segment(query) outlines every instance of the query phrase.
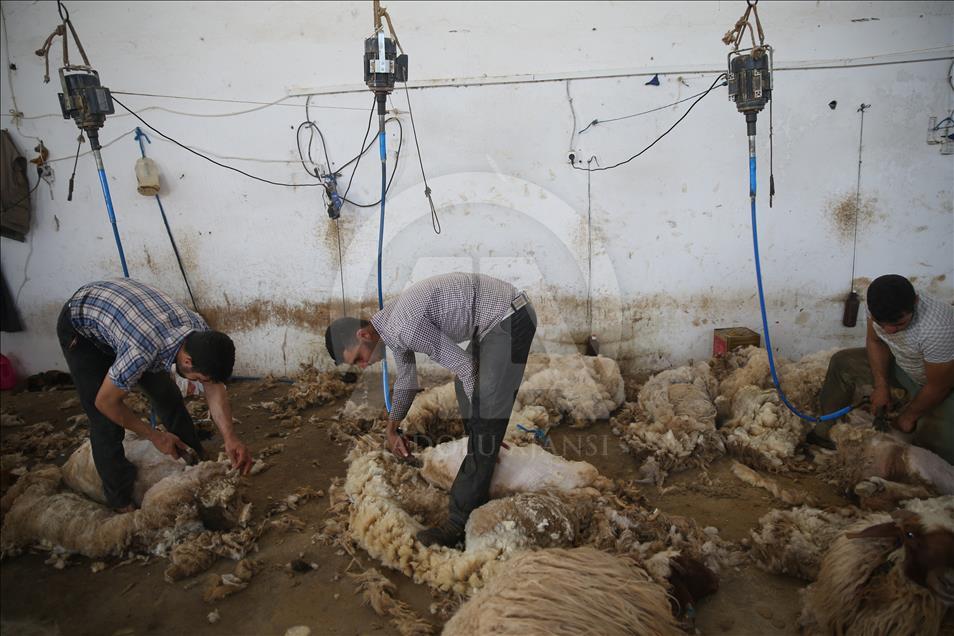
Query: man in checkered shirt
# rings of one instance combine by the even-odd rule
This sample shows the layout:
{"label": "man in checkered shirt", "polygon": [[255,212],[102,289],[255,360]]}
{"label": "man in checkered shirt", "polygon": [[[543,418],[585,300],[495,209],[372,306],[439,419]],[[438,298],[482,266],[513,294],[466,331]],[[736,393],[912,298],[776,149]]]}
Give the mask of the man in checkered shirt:
{"label": "man in checkered shirt", "polygon": [[[451,273],[426,279],[411,286],[367,321],[354,318],[341,318],[332,323],[326,331],[326,347],[336,363],[354,364],[363,368],[384,358],[385,346],[391,349],[396,363],[396,375],[387,432],[387,446],[399,458],[410,459],[410,452],[399,427],[418,391],[415,352],[423,353],[455,374],[458,401],[468,437],[468,451],[451,489],[449,522],[444,526],[426,529],[417,535],[423,544],[455,545],[463,539],[465,523],[471,511],[487,501],[490,483],[536,329],[536,315],[526,296],[510,284],[483,274]],[[464,350],[457,344],[465,341],[470,342]]]}
{"label": "man in checkered shirt", "polygon": [[[911,399],[893,423],[894,427],[910,436],[911,443],[929,449],[954,465],[954,306],[923,294],[917,294],[908,279],[898,275],[884,275],[873,281],[866,292],[869,315],[865,348],[842,350],[832,357],[820,397],[822,412],[832,412],[850,404],[856,387],[867,385],[874,387],[870,398],[872,411],[876,414],[891,405],[890,387],[903,388]],[[813,437],[825,444],[831,423],[817,424]]]}
{"label": "man in checkered shirt", "polygon": [[[58,338],[82,405],[89,419],[92,453],[108,504],[120,513],[135,509],[131,496],[136,474],[136,467],[126,459],[122,442],[127,429],[152,442],[158,450],[174,457],[186,457],[190,447],[203,459],[204,453],[180,391],[170,374],[173,365],[180,376],[202,383],[212,418],[222,435],[226,452],[234,467],[247,474],[253,461],[248,450],[235,433],[224,381],[231,375],[234,362],[234,345],[227,335],[211,330],[201,317],[154,288],[130,279],[91,283],[79,289],[62,308],[57,325]],[[123,403],[124,396],[137,385],[148,395],[166,431],[151,428]]]}

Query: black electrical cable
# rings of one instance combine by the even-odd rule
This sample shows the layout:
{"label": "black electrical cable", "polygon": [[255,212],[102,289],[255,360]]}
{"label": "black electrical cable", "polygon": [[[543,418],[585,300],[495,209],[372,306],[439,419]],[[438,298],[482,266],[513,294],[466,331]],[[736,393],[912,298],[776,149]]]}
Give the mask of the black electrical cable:
{"label": "black electrical cable", "polygon": [[72,201],[72,197],[74,189],[75,176],[79,158],[81,146],[84,140],[82,132],[80,132],[78,139],[78,143],[75,155],[73,168],[71,176],[69,180],[67,201]]}
{"label": "black electrical cable", "polygon": [[365,143],[369,134],[373,117],[375,110],[375,100],[373,97],[366,131],[363,137],[361,147],[362,149],[355,159],[355,167],[352,173],[342,199],[347,200],[347,196],[352,186],[354,176],[360,163],[360,160],[364,153]]}
{"label": "black electrical cable", "polygon": [[[608,119],[595,119],[589,123],[586,127],[577,133],[582,134],[595,125],[609,123],[637,117],[648,114],[674,106],[704,94],[712,89],[707,90],[684,98],[672,103],[661,106],[645,111],[624,116]],[[726,86],[727,82],[723,82],[719,87]]]}
{"label": "black electrical cable", "polygon": [[711,86],[694,101],[683,115],[668,129],[647,146],[637,153],[625,160],[612,165],[598,168],[580,167],[574,164],[572,167],[577,170],[590,171],[600,171],[613,169],[623,165],[642,155],[651,148],[676,127],[691,111],[698,103],[716,87],[717,83],[725,77],[724,73],[718,76]]}
{"label": "black electrical cable", "polygon": [[170,141],[191,153],[204,159],[220,167],[236,172],[252,179],[273,185],[284,187],[310,187],[323,186],[323,183],[303,183],[299,184],[278,182],[256,176],[234,167],[224,164],[213,159],[188,147],[160,131],[144,120],[137,114],[119,100],[113,96],[113,100],[121,106],[144,125],[157,134],[169,141]]}
{"label": "black electrical cable", "polygon": [[431,200],[431,190],[427,182],[426,176],[416,131],[407,83],[405,80],[404,84],[413,134],[425,187],[425,195],[428,199],[430,204],[432,216],[432,228],[438,236],[441,232],[441,227],[439,218]]}

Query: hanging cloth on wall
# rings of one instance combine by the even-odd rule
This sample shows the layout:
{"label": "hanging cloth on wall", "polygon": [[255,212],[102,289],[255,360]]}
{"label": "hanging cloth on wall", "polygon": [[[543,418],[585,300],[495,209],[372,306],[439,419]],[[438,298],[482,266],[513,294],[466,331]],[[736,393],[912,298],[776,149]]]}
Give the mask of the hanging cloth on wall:
{"label": "hanging cloth on wall", "polygon": [[28,162],[20,153],[8,131],[4,129],[0,135],[0,202],[2,206],[0,213],[0,235],[23,242],[30,227],[31,212],[32,208],[27,171]]}

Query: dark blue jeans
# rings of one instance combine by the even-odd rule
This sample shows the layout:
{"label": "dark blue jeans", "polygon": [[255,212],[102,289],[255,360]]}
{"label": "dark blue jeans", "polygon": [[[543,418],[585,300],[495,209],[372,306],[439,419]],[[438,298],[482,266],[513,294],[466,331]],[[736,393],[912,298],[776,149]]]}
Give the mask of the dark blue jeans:
{"label": "dark blue jeans", "polygon": [[[131,496],[136,474],[136,467],[126,459],[122,443],[125,435],[125,429],[107,418],[95,406],[96,396],[115,359],[113,352],[78,333],[71,323],[68,306],[64,306],[57,321],[57,335],[83,408],[89,419],[90,438],[94,463],[104,486],[104,494],[108,504],[116,509],[132,503]],[[200,457],[204,456],[191,416],[185,406],[180,390],[167,372],[146,372],[142,376],[138,384],[148,396],[164,427],[198,452]]]}
{"label": "dark blue jeans", "polygon": [[468,400],[459,379],[455,382],[458,400],[468,437],[468,452],[460,467],[450,492],[450,522],[463,528],[471,511],[487,502],[489,498],[489,489],[500,449],[523,376],[532,341],[536,330],[537,319],[533,306],[528,304],[493,328],[478,342],[472,341],[467,350],[473,355],[477,369],[477,381],[472,400]]}

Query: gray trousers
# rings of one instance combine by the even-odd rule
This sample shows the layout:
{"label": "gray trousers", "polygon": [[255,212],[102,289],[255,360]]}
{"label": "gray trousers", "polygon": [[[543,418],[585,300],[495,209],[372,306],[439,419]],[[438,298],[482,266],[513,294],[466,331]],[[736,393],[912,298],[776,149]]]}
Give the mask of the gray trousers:
{"label": "gray trousers", "polygon": [[522,380],[537,321],[533,307],[528,304],[489,331],[479,343],[473,340],[466,350],[474,357],[478,372],[472,401],[468,399],[458,378],[455,382],[458,401],[468,437],[467,454],[460,467],[450,492],[449,521],[462,528],[472,510],[488,502],[490,484],[493,476],[501,443],[504,437],[518,390]]}
{"label": "gray trousers", "polygon": [[[865,348],[853,348],[837,352],[831,359],[825,380],[819,396],[822,413],[829,413],[851,404],[856,386],[873,385],[873,377]],[[954,391],[946,399],[919,419],[916,427],[909,439],[910,443],[923,447],[942,457],[954,465]],[[891,360],[889,371],[889,383],[893,388],[903,388],[911,399],[922,388]],[[826,438],[834,422],[820,422],[815,425],[815,433]]]}

